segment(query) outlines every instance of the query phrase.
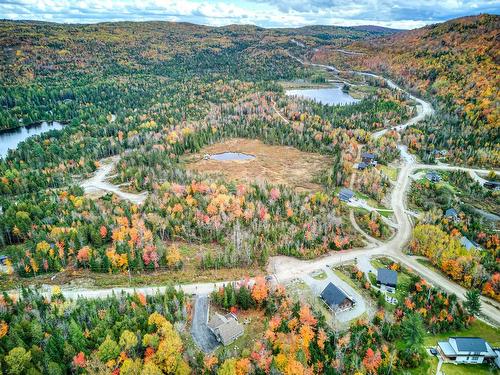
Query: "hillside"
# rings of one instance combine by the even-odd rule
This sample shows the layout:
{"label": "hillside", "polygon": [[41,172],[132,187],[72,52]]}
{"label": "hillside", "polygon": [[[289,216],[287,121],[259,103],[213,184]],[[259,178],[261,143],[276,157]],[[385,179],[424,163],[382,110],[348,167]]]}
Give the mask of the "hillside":
{"label": "hillside", "polygon": [[76,117],[82,107],[86,106],[87,102],[75,103],[75,99],[91,97],[94,104],[110,98],[96,98],[97,94],[111,89],[116,83],[130,82],[146,75],[163,79],[183,80],[203,76],[215,81],[220,78],[256,81],[300,77],[304,75],[304,70],[298,62],[290,59],[286,51],[294,51],[298,44],[313,48],[323,45],[342,46],[353,41],[385,34],[388,30],[367,31],[343,27],[314,26],[297,29],[265,29],[249,25],[232,25],[218,28],[184,23],[156,22],[126,22],[85,25],[66,25],[42,22],[23,22],[1,21],[0,29],[0,128],[8,128],[48,119],[68,120]]}
{"label": "hillside", "polygon": [[[474,162],[494,154],[497,160],[492,162],[498,166],[498,148],[500,116],[499,96],[500,78],[499,70],[500,54],[500,17],[493,15],[482,15],[457,19],[446,22],[370,40],[354,42],[346,48],[363,54],[349,55],[340,53],[330,46],[322,48],[311,57],[313,61],[328,62],[343,68],[352,68],[379,72],[391,77],[421,94],[436,98],[446,112],[459,114],[459,119],[455,128],[450,130],[452,134],[444,133],[443,142],[438,146],[448,148],[444,141],[451,135],[454,143],[465,149],[479,139],[487,154],[477,158]],[[472,143],[468,143],[458,137],[463,131]],[[491,145],[491,140],[496,140],[496,144]]]}

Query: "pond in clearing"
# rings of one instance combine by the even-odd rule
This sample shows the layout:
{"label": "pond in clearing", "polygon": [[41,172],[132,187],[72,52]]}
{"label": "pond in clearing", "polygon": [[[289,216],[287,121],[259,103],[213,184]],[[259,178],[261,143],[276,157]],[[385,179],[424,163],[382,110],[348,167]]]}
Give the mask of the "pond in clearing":
{"label": "pond in clearing", "polygon": [[296,96],[301,97],[307,99],[313,100],[322,104],[331,105],[339,105],[352,104],[357,102],[360,100],[355,99],[346,92],[342,91],[341,87],[332,87],[330,88],[304,89],[285,90],[286,95],[291,96]]}
{"label": "pond in clearing", "polygon": [[41,122],[43,123],[27,126],[23,126],[18,128],[12,129],[4,130],[0,132],[0,158],[4,157],[8,154],[8,150],[11,149],[13,150],[17,148],[18,144],[23,141],[32,136],[41,134],[51,130],[58,130],[62,129],[64,125],[58,122],[54,121],[55,122]]}
{"label": "pond in clearing", "polygon": [[223,161],[233,161],[250,160],[255,159],[255,156],[247,154],[235,152],[225,152],[223,153],[219,153],[211,155],[210,154],[210,159],[214,160]]}

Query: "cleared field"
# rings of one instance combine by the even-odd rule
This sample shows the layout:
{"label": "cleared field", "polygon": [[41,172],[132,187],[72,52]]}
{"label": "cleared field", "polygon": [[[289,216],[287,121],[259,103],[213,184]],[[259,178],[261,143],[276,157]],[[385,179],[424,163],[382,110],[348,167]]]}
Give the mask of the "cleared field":
{"label": "cleared field", "polygon": [[[322,154],[304,152],[292,147],[268,145],[258,140],[235,138],[203,148],[200,153],[186,156],[186,169],[215,176],[222,176],[226,179],[244,183],[256,182],[260,183],[283,184],[294,188],[298,191],[314,191],[321,190],[321,186],[314,182],[316,176],[329,167],[332,162],[330,158]],[[228,161],[204,160],[203,155],[208,154],[216,154],[225,152],[231,152],[249,154],[253,155],[256,159],[248,160]]]}

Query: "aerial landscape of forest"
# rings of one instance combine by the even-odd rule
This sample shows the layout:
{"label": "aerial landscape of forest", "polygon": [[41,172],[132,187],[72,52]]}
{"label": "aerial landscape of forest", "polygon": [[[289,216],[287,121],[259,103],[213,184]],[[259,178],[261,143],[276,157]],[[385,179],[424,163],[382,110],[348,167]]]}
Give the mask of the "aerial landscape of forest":
{"label": "aerial landscape of forest", "polygon": [[[0,374],[198,374],[229,375],[262,374],[308,375],[317,374],[499,374],[500,361],[500,6],[460,13],[441,7],[432,16],[417,18],[428,8],[410,7],[412,19],[393,13],[330,21],[321,12],[335,12],[343,6],[312,1],[305,11],[299,3],[233,2],[211,9],[194,2],[157,2],[110,1],[111,6],[92,1],[66,5],[24,0],[0,5]],[[352,10],[362,6],[346,1],[344,6]]]}

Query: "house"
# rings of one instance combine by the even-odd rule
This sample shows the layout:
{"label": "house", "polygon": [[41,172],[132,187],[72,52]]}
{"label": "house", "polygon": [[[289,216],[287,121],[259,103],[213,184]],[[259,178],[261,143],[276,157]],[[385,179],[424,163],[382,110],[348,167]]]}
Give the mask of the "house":
{"label": "house", "polygon": [[355,304],[355,300],[351,297],[344,291],[330,282],[321,293],[320,297],[327,306],[332,312],[336,313],[348,310],[352,308]]}
{"label": "house", "polygon": [[476,250],[480,250],[480,245],[475,242],[468,239],[467,237],[463,236],[460,238],[460,242],[462,246],[466,248],[466,250],[470,251],[472,249]]}
{"label": "house", "polygon": [[445,217],[454,221],[459,221],[459,217],[457,212],[454,208],[450,208],[445,211]]}
{"label": "house", "polygon": [[8,256],[4,255],[0,255],[0,265],[6,265],[8,258]]}
{"label": "house", "polygon": [[215,313],[210,319],[207,325],[211,332],[216,336],[217,340],[225,346],[231,343],[239,337],[244,333],[244,329],[242,325],[238,322],[237,317],[231,313],[224,315],[218,314],[220,313]]}
{"label": "house", "polygon": [[426,177],[429,181],[434,182],[439,182],[441,180],[441,176],[435,171],[429,171],[431,172],[427,172]]}
{"label": "house", "polygon": [[396,271],[384,268],[380,268],[378,269],[377,270],[377,283],[382,291],[386,291],[394,294],[397,283],[397,273]]}
{"label": "house", "polygon": [[495,359],[497,355],[488,343],[484,339],[476,337],[452,337],[447,340],[449,341],[438,342],[438,351],[442,354],[443,359],[457,363],[480,364],[487,360]]}
{"label": "house", "polygon": [[361,154],[361,158],[363,163],[370,165],[375,165],[377,164],[376,160],[377,156],[376,155],[371,153],[366,152]]}
{"label": "house", "polygon": [[347,202],[348,202],[353,198],[354,194],[351,190],[344,188],[339,192],[339,196],[340,200]]}
{"label": "house", "polygon": [[486,188],[498,191],[499,189],[500,191],[500,182],[494,181],[487,181],[485,182],[484,182],[483,186]]}

